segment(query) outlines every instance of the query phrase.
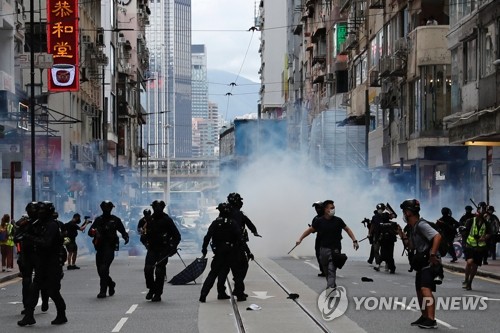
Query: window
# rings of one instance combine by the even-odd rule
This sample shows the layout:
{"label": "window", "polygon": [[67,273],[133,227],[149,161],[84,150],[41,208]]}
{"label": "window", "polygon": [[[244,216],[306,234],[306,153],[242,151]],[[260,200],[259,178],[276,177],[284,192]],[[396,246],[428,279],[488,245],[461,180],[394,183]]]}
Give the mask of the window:
{"label": "window", "polygon": [[475,38],[465,42],[464,47],[464,83],[473,82],[477,80],[477,61],[476,63],[477,55],[477,39]]}
{"label": "window", "polygon": [[497,51],[497,39],[495,33],[495,25],[496,24],[492,23],[486,27],[481,37],[481,73],[481,77],[484,77],[494,73],[496,69],[493,63],[496,59]]}
{"label": "window", "polygon": [[451,106],[452,112],[457,112],[461,111],[461,86],[459,83],[459,50],[460,49],[456,48],[451,51]]}

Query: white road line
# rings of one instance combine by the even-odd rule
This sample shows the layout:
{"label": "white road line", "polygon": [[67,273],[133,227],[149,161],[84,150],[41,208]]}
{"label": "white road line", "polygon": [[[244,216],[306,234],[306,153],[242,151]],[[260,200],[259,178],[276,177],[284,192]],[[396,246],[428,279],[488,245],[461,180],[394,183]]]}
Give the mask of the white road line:
{"label": "white road line", "polygon": [[316,269],[317,270],[319,270],[319,267],[318,266],[307,261],[304,261],[304,263]]}
{"label": "white road line", "polygon": [[119,332],[128,319],[127,317],[124,317],[119,320],[119,321],[116,325],[111,332],[114,333]]}
{"label": "white road line", "polygon": [[138,304],[133,304],[126,313],[127,314],[131,314],[135,311],[138,306]]}
{"label": "white road line", "polygon": [[352,284],[357,285],[360,283],[354,282],[352,282]]}
{"label": "white road line", "polygon": [[[401,306],[406,310],[410,310],[414,312],[419,312],[421,311],[411,307],[407,307],[405,303],[397,301],[396,301],[393,303]],[[454,329],[452,330],[459,329],[437,318],[435,318],[436,322],[443,326],[444,326],[449,329]]]}
{"label": "white road line", "polygon": [[369,293],[376,294],[377,292],[372,290],[368,292],[371,292]]}

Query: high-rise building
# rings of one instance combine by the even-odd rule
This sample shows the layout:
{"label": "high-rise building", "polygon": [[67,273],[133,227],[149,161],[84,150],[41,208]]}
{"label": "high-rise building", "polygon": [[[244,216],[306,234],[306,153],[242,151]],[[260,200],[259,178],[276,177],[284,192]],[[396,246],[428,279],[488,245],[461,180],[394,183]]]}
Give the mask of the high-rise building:
{"label": "high-rise building", "polygon": [[166,158],[169,150],[169,157],[192,157],[192,133],[191,72],[191,0],[169,0],[167,1],[154,1],[150,3],[151,12],[150,19],[150,25],[147,31],[147,37],[150,53],[150,68],[149,79],[152,79],[147,97],[148,112],[148,120],[144,132],[144,140],[150,155],[155,158]]}
{"label": "high-rise building", "polygon": [[191,46],[192,58],[192,118],[201,118],[208,119],[208,93],[207,70],[207,57],[205,45],[196,44]]}

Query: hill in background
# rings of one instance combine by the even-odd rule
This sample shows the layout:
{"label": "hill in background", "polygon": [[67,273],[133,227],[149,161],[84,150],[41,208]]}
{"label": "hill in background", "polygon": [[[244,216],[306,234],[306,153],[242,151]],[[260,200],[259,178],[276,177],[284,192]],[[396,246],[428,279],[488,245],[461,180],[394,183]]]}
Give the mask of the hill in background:
{"label": "hill in background", "polygon": [[[230,121],[237,117],[252,113],[257,113],[257,108],[259,97],[260,83],[252,81],[240,76],[237,79],[236,74],[219,70],[207,70],[208,79],[209,101],[213,102],[218,104],[219,113],[225,120]],[[230,84],[234,81],[237,85],[233,87]],[[225,95],[230,92],[230,96]]]}

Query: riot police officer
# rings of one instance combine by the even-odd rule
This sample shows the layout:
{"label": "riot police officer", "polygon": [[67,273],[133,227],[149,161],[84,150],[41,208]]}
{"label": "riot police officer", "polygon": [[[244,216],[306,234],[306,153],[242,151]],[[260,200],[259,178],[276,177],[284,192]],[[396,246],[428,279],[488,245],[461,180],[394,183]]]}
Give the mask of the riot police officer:
{"label": "riot police officer", "polygon": [[[201,290],[199,301],[203,303],[206,302],[206,298],[217,277],[220,278],[222,272],[225,277],[230,269],[233,271],[234,281],[234,294],[237,295],[237,301],[245,301],[243,275],[238,273],[241,269],[241,265],[239,265],[239,254],[241,251],[241,247],[246,245],[242,238],[240,228],[231,217],[231,207],[226,203],[220,203],[217,208],[220,212],[218,217],[213,221],[209,227],[202,246],[202,253],[205,258],[207,252],[207,248],[210,241],[214,257],[211,263],[211,269],[205,280]],[[228,299],[230,296],[222,295],[219,290],[218,299]]]}
{"label": "riot police officer", "polygon": [[144,271],[146,286],[149,290],[145,298],[154,302],[161,301],[166,273],[166,267],[169,257],[177,253],[177,247],[181,240],[181,236],[174,222],[164,211],[166,205],[164,201],[155,200],[151,205],[153,209],[153,213],[147,221],[147,229],[144,235],[144,242],[147,248]]}
{"label": "riot police officer", "polygon": [[375,229],[373,235],[374,239],[373,242],[379,245],[380,251],[380,255],[378,259],[376,257],[377,255],[375,251],[376,265],[374,269],[379,272],[381,262],[385,262],[391,274],[395,274],[394,247],[400,227],[397,223],[390,221],[395,215],[391,212],[386,212],[386,206],[382,203],[380,203],[376,206],[377,212],[372,219],[372,223]]}
{"label": "riot police officer", "polygon": [[65,302],[60,293],[61,281],[63,275],[60,261],[61,249],[63,242],[59,224],[53,217],[55,211],[51,202],[41,202],[37,204],[38,212],[38,222],[32,224],[23,237],[31,241],[34,245],[35,273],[31,287],[28,293],[28,299],[24,318],[17,323],[20,326],[32,325],[36,323],[33,313],[38,300],[39,291],[46,289],[49,297],[53,300],[57,310],[57,316],[50,324],[57,325],[63,324],[68,321],[65,314],[66,306]]}
{"label": "riot police officer", "polygon": [[[22,298],[24,309],[21,314],[25,314],[28,305],[29,291],[31,287],[34,269],[35,269],[35,246],[32,240],[23,236],[32,229],[32,225],[38,222],[38,202],[29,202],[25,209],[28,216],[24,216],[16,222],[16,228],[14,240],[17,245],[18,253],[18,258],[17,262],[22,278]],[[48,297],[46,289],[41,289],[42,304],[41,308],[43,312],[48,310]]]}
{"label": "riot police officer", "polygon": [[105,298],[109,287],[109,296],[113,296],[115,293],[115,288],[116,284],[112,279],[110,275],[110,266],[114,259],[114,251],[118,250],[119,240],[117,234],[117,230],[121,235],[127,245],[129,237],[120,218],[110,213],[114,207],[113,203],[107,200],[101,202],[100,207],[102,210],[103,214],[95,219],[88,232],[88,236],[93,237],[93,243],[96,250],[96,261],[97,271],[100,278],[100,290],[96,298]]}

